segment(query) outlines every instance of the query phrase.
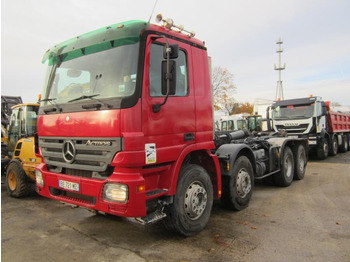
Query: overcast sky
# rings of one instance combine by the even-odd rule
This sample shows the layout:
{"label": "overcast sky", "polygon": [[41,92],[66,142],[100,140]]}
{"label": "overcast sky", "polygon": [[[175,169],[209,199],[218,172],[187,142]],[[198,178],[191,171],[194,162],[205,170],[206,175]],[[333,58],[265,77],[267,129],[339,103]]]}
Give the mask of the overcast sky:
{"label": "overcast sky", "polygon": [[[274,65],[279,63],[276,51],[276,41],[280,36],[284,42],[283,46],[282,63],[286,63],[286,68],[282,73],[283,86],[285,99],[318,95],[327,100],[350,106],[350,0],[246,0],[208,1],[158,0],[151,22],[158,13],[162,13],[164,17],[172,17],[175,23],[184,25],[186,29],[196,31],[196,37],[205,42],[214,65],[228,68],[234,75],[234,82],[237,88],[234,98],[240,102],[253,102],[258,98],[275,100],[278,73],[274,69]],[[42,56],[47,49],[60,42],[95,29],[129,20],[149,20],[155,0],[58,0],[1,0],[1,95],[20,95],[25,102],[36,102],[38,94],[42,92],[46,65],[41,63]]]}

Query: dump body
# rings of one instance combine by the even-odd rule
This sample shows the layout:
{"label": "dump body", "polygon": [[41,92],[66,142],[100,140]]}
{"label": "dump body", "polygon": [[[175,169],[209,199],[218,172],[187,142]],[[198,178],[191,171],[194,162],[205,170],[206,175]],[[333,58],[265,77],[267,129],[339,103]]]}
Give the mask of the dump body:
{"label": "dump body", "polygon": [[328,119],[329,131],[332,133],[339,133],[343,132],[348,133],[350,132],[350,114],[348,114],[336,112],[329,111]]}

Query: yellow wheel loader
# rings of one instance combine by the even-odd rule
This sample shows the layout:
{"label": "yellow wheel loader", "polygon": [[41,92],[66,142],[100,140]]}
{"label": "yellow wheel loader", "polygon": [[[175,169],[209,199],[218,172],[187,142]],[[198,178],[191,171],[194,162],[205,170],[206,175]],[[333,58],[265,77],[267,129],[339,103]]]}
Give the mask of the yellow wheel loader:
{"label": "yellow wheel loader", "polygon": [[40,104],[32,104],[19,104],[12,107],[12,112],[10,117],[8,129],[7,151],[7,156],[2,157],[2,165],[4,166],[6,175],[5,183],[8,191],[12,197],[23,197],[31,192],[35,185],[35,167],[41,163],[41,158],[36,157],[35,149],[39,147],[35,147],[37,131],[37,115]]}

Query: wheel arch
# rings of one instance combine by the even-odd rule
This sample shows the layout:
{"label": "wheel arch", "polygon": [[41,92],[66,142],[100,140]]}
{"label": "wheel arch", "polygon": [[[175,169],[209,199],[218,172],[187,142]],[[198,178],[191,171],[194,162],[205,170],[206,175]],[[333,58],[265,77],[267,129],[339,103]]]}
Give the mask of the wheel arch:
{"label": "wheel arch", "polygon": [[[283,137],[285,138],[272,138],[268,140],[269,143],[280,147],[280,155],[281,157],[286,147],[288,147],[292,150],[293,154],[294,159],[295,157],[295,153],[294,153],[299,145],[303,145],[305,148],[306,156],[308,160],[308,154],[309,148],[307,140],[302,138],[289,138]],[[278,158],[281,165],[282,157]]]}
{"label": "wheel arch", "polygon": [[[248,145],[244,144],[227,144],[220,146],[216,153],[219,158],[222,162],[229,160],[230,170],[232,170],[234,163],[239,157],[243,155],[247,157],[250,161],[252,165],[254,173],[255,175],[256,173],[256,162],[254,154],[252,150]],[[227,172],[222,172],[222,175],[229,175],[229,173]],[[223,163],[221,166],[225,166]]]}
{"label": "wheel arch", "polygon": [[217,156],[210,151],[210,149],[204,147],[199,149],[198,146],[190,145],[183,150],[175,164],[171,173],[172,178],[171,179],[173,182],[170,187],[169,192],[171,195],[175,195],[177,187],[177,183],[179,178],[179,174],[182,167],[186,164],[195,164],[200,166],[206,170],[210,177],[212,182],[213,186],[214,197],[219,198],[221,197],[221,184],[220,167],[219,162]]}

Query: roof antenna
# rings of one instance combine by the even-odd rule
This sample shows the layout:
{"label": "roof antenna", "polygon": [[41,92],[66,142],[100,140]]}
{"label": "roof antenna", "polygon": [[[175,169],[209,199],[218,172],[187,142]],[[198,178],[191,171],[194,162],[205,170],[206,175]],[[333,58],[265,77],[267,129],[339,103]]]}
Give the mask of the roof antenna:
{"label": "roof antenna", "polygon": [[151,14],[149,18],[148,22],[149,24],[152,17],[154,11],[157,4],[158,0],[156,0],[153,7]]}

